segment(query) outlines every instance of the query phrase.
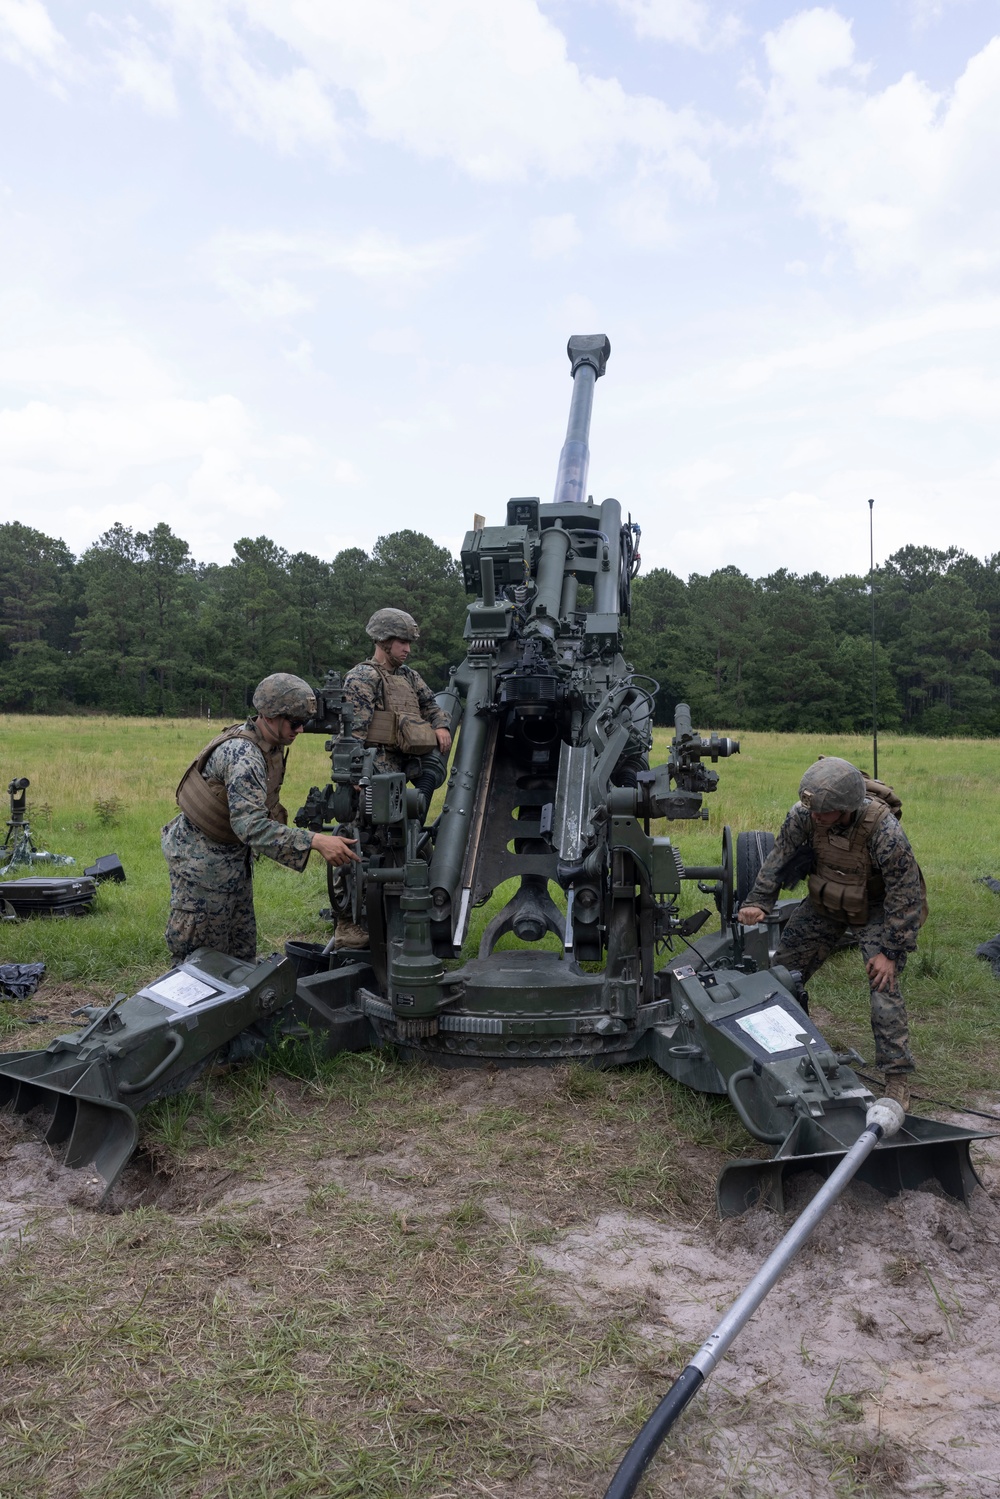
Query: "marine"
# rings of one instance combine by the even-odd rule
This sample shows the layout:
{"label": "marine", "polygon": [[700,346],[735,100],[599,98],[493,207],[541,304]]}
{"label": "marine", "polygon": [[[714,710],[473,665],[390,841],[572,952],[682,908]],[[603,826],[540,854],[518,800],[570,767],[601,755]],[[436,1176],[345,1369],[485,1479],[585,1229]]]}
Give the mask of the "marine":
{"label": "marine", "polygon": [[331,865],[342,866],[356,859],[351,839],[289,827],[280,794],[289,748],[316,710],[316,695],[304,680],[287,672],[266,676],[252,696],[257,715],[221,731],[188,766],[177,788],[178,815],[162,829],[161,844],[168,867],[171,900],[165,941],[177,964],[199,947],[207,946],[249,961],[256,957],[257,934],[252,891],[253,858],[265,856],[301,873],[313,848]]}
{"label": "marine", "polygon": [[[342,689],[353,714],[352,734],[367,745],[377,746],[374,768],[377,773],[403,772],[423,796],[426,808],[435,789],[444,782],[447,756],[451,746],[450,720],[419,673],[407,664],[413,646],[419,639],[419,627],[409,612],[389,606],[375,611],[366,625],[366,633],[373,642],[373,655],[347,672]],[[369,935],[363,925],[341,918],[334,934],[337,948],[367,948]]]}
{"label": "marine", "polygon": [[884,1072],[886,1094],[907,1109],[910,1101],[909,1076],[916,1068],[910,1049],[908,1019],[899,981],[908,957],[915,949],[926,906],[922,876],[907,838],[886,800],[868,793],[863,774],[847,760],[825,756],[809,767],[800,782],[799,799],[789,812],[737,918],[745,925],[760,923],[773,908],[791,863],[811,865],[807,895],[784,926],[774,962],[801,972],[805,983],[825,962],[849,927],[857,938],[868,978],[877,1067]]}

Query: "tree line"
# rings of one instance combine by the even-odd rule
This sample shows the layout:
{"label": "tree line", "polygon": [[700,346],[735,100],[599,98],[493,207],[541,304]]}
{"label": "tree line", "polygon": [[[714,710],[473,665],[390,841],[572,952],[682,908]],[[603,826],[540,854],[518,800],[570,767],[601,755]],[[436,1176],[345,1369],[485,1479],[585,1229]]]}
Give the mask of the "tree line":
{"label": "tree line", "polygon": [[[144,533],[116,523],[78,558],[63,543],[17,521],[0,525],[0,711],[240,716],[257,681],[271,671],[290,670],[318,683],[329,668],[345,671],[371,652],[363,626],[376,608],[395,603],[414,613],[422,628],[416,663],[432,687],[443,686],[449,665],[460,661],[466,601],[458,561],[425,535],[407,529],[380,538],[371,552],[348,548],[329,561],[304,552],[291,554],[265,537],[241,539],[227,565],[199,563],[165,522]],[[871,596],[866,576],[795,575],[783,569],[757,580],[731,566],[684,580],[662,568],[636,578],[625,652],[636,668],[658,681],[657,720],[670,723],[674,701],[686,700],[702,726],[863,733],[871,728]],[[880,727],[921,733],[986,735],[1000,732],[1000,553],[983,562],[959,550],[905,547],[877,569],[875,667]]]}

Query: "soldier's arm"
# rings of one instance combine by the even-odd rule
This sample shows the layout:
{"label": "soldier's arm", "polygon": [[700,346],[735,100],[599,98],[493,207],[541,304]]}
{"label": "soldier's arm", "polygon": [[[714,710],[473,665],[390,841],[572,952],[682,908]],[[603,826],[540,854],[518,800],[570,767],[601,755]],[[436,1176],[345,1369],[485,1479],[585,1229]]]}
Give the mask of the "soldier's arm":
{"label": "soldier's arm", "polygon": [[906,835],[895,818],[889,813],[879,821],[869,841],[869,854],[882,876],[885,886],[882,952],[895,963],[902,955],[916,950],[923,901],[919,869]]}
{"label": "soldier's arm", "polygon": [[245,740],[232,739],[217,747],[206,766],[207,774],[225,783],[231,824],[237,837],[257,854],[271,858],[293,869],[305,869],[314,836],[308,830],[286,826],[268,816],[266,805],[266,773],[263,756],[255,745]]}
{"label": "soldier's arm", "polygon": [[343,689],[345,696],[353,711],[352,735],[364,742],[375,710],[378,704],[379,675],[373,668],[362,665],[350,670],[345,677]]}
{"label": "soldier's arm", "polygon": [[811,832],[809,814],[805,807],[797,802],[790,810],[777,834],[774,847],[765,860],[745,901],[742,909],[759,909],[767,913],[773,909],[781,888],[781,877],[785,866],[796,851],[809,841]]}
{"label": "soldier's arm", "polygon": [[439,706],[433,693],[421,676],[410,667],[410,670],[422,718],[436,729],[449,729],[449,717]]}

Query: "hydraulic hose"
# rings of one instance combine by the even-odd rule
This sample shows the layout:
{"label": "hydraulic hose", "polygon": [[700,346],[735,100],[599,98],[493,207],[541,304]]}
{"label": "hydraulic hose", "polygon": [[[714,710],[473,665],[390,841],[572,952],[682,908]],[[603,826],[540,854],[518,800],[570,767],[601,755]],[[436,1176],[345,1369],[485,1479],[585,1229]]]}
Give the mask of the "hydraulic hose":
{"label": "hydraulic hose", "polygon": [[812,1232],[883,1137],[892,1137],[906,1118],[900,1104],[884,1097],[869,1107],[865,1129],[837,1167],[680,1375],[631,1445],[606,1491],[605,1499],[631,1499],[646,1468],[677,1419]]}

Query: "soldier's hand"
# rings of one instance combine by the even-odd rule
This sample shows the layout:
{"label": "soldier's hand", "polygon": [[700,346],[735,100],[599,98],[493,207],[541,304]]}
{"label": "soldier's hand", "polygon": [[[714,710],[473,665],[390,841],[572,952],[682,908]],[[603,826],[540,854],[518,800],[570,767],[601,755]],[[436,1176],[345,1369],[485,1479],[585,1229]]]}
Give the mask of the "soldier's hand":
{"label": "soldier's hand", "polygon": [[866,962],[866,969],[872,988],[879,991],[885,991],[890,989],[895,985],[896,970],[894,961],[888,958],[882,953],[877,953]]}
{"label": "soldier's hand", "polygon": [[338,867],[346,865],[353,861],[360,862],[360,858],[351,847],[357,840],[329,834],[315,833],[312,839],[311,847],[321,854],[327,863]]}
{"label": "soldier's hand", "polygon": [[452,743],[452,737],[448,729],[442,728],[435,729],[438,747],[442,754],[447,754],[450,750]]}
{"label": "soldier's hand", "polygon": [[738,920],[740,924],[745,926],[754,925],[765,922],[768,914],[761,908],[757,906],[743,906],[738,913]]}

